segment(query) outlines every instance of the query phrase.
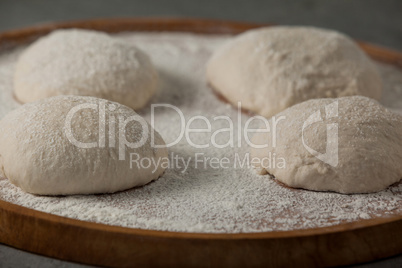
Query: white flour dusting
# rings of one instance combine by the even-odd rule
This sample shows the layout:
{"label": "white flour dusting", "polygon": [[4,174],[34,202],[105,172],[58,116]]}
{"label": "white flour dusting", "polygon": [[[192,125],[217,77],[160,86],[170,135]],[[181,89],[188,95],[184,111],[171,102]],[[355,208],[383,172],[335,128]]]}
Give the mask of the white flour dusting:
{"label": "white flour dusting", "polygon": [[[216,149],[212,147],[205,149],[193,149],[183,137],[180,143],[169,149],[170,153],[178,157],[192,157],[189,168],[184,171],[183,165],[170,169],[158,180],[145,186],[114,194],[100,195],[57,197],[42,197],[25,193],[4,179],[0,181],[0,199],[26,207],[65,217],[125,227],[188,232],[219,233],[240,233],[302,229],[329,226],[341,223],[389,215],[402,214],[402,183],[378,193],[370,194],[347,195],[291,189],[282,186],[267,176],[258,176],[245,167],[215,169],[211,168],[204,169],[202,162],[195,167],[195,153],[203,153],[203,157],[228,157],[233,163],[236,153],[242,157],[248,150],[243,138],[243,146],[239,148]],[[214,116],[226,115],[234,119],[234,129],[238,129],[237,111],[227,104],[223,103],[211,92],[205,81],[205,64],[213,50],[230,37],[224,36],[210,36],[174,33],[126,33],[117,36],[135,44],[149,54],[160,74],[161,84],[159,93],[151,102],[156,103],[167,103],[180,107],[187,120],[194,115],[204,115],[212,121],[212,129],[228,127],[226,120],[211,120]],[[9,111],[19,106],[12,98],[12,78],[15,61],[21,49],[0,55],[0,119]],[[390,65],[378,64],[385,84],[383,104],[402,112],[402,73]],[[174,111],[170,109],[158,109],[155,127],[167,143],[176,139],[180,123]],[[207,143],[210,139],[210,134],[198,133],[191,136],[198,144]],[[150,121],[150,106],[139,113]],[[218,142],[226,143],[228,137],[226,133],[216,137]],[[241,129],[249,117],[241,113]]]}

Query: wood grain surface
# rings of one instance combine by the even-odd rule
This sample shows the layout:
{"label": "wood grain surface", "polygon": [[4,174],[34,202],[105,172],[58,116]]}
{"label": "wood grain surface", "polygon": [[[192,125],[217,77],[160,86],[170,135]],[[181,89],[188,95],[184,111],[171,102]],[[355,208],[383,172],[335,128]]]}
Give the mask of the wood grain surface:
{"label": "wood grain surface", "polygon": [[[119,267],[166,266],[248,267],[255,266],[284,267],[292,266],[303,267],[344,265],[370,261],[402,253],[402,215],[361,221],[329,227],[303,230],[239,234],[218,234],[184,233],[145,230],[112,226],[76,220],[36,211],[0,200],[0,242],[21,249],[51,257],[76,262],[95,265]],[[0,49],[3,50],[27,43],[53,30],[61,28],[84,28],[110,32],[133,31],[178,31],[209,34],[235,34],[264,25],[258,24],[197,19],[146,18],[129,18],[125,19],[105,19],[49,24],[11,31],[0,34]],[[360,46],[373,58],[402,68],[402,54],[360,41]]]}

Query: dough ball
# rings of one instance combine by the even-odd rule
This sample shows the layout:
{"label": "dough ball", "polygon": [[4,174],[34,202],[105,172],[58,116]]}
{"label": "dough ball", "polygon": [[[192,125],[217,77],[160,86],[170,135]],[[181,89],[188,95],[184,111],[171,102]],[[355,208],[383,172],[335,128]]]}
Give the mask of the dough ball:
{"label": "dough ball", "polygon": [[72,29],[68,30],[57,30],[31,44],[21,55],[16,66],[14,80],[14,88],[17,99],[24,103],[36,101],[48,97],[60,95],[69,95],[92,96],[119,102],[136,110],[143,107],[155,93],[157,85],[157,74],[149,58],[145,53],[128,43],[111,37],[104,33],[86,30]]}
{"label": "dough ball", "polygon": [[380,76],[375,66],[362,50],[350,39],[344,35],[334,31],[318,29],[310,27],[268,27],[249,31],[238,36],[223,46],[212,56],[207,65],[207,79],[209,83],[216,91],[233,104],[242,103],[242,107],[265,117],[269,117],[295,104],[314,98],[330,98],[355,95],[362,95],[377,99],[381,98],[382,86]]}
{"label": "dough ball", "polygon": [[[166,167],[167,161],[167,148],[155,148],[151,142],[152,127],[131,109],[121,104],[93,97],[71,96],[57,96],[24,105],[6,115],[0,122],[0,166],[4,177],[27,192],[42,195],[57,195],[111,193],[146,184],[160,177]],[[164,141],[159,134],[154,132],[155,145],[164,145]],[[142,165],[137,158],[146,159]],[[148,161],[153,161],[157,164],[151,163],[148,167]],[[144,136],[145,143],[140,146]]]}
{"label": "dough ball", "polygon": [[[372,99],[361,96],[354,96],[335,99],[316,99],[307,101],[289,108],[273,117],[268,121],[272,131],[276,120],[276,131],[256,133],[251,140],[254,145],[263,145],[268,144],[267,148],[251,148],[250,159],[255,160],[254,165],[261,174],[268,173],[274,175],[277,180],[291,187],[322,191],[333,191],[341,193],[366,193],[380,191],[402,179],[402,116],[388,110]],[[285,165],[279,164],[285,161]]]}

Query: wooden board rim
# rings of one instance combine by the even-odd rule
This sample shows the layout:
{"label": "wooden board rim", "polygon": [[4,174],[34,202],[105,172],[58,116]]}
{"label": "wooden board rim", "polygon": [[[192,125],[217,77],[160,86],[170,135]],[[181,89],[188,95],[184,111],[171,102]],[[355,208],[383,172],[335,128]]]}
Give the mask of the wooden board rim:
{"label": "wooden board rim", "polygon": [[0,212],[5,211],[11,214],[20,215],[26,218],[36,218],[58,224],[62,223],[78,227],[83,227],[88,229],[105,230],[116,233],[138,235],[158,236],[166,238],[174,236],[173,237],[184,239],[211,239],[212,236],[215,239],[228,239],[232,240],[237,239],[263,239],[278,238],[298,237],[320,235],[335,233],[373,227],[381,224],[385,224],[395,222],[402,222],[402,215],[397,215],[393,216],[369,219],[352,222],[325,227],[293,230],[287,231],[254,232],[244,233],[207,233],[185,232],[163,231],[124,227],[74,219],[44,212],[28,208],[2,200],[0,200]]}
{"label": "wooden board rim", "polygon": [[[243,246],[247,246],[250,241],[256,242],[261,241],[268,244],[284,242],[290,239],[312,239],[355,232],[361,232],[374,233],[384,229],[398,236],[402,236],[402,215],[359,221],[326,227],[300,230],[251,233],[219,234],[203,233],[192,233],[161,231],[148,230],[113,226],[67,218],[38,211],[0,200],[0,242],[22,249],[57,258],[90,264],[127,266],[127,256],[114,263],[102,262],[86,257],[91,257],[95,248],[86,249],[86,256],[81,255],[76,256],[58,251],[46,250],[45,244],[40,241],[28,244],[26,239],[21,240],[21,236],[37,239],[35,231],[30,234],[28,231],[14,228],[14,223],[19,222],[26,227],[24,222],[31,221],[39,224],[35,227],[41,228],[40,223],[55,229],[61,226],[68,230],[64,235],[72,235],[79,230],[92,231],[93,237],[99,236],[106,232],[113,237],[118,237],[122,236],[127,238],[120,238],[123,246],[130,238],[143,239],[172,240],[187,244],[194,241],[206,243],[213,241],[221,241],[227,243],[241,243],[237,246],[242,247],[241,241],[249,241]],[[55,29],[64,28],[83,28],[99,30],[110,32],[127,31],[179,31],[214,34],[235,34],[249,29],[268,25],[260,24],[214,20],[183,18],[119,18],[117,19],[99,19],[45,24],[17,30],[8,31],[0,34],[0,47],[7,48],[28,42]],[[322,260],[318,263],[315,259],[315,264],[323,265],[346,264],[386,257],[402,253],[402,241],[397,239],[390,245],[381,245],[389,251],[382,250],[373,256],[353,257],[342,259],[338,258],[338,262]],[[363,42],[358,43],[371,57],[402,68],[402,54],[398,52]],[[139,263],[146,264],[164,264],[153,259],[144,259]],[[176,262],[166,262],[165,264],[186,264],[177,259]],[[209,264],[230,264],[227,262],[213,262]],[[239,260],[245,256],[234,256]],[[260,264],[268,262],[260,259]],[[166,252],[170,252],[168,248],[165,248]],[[304,259],[300,255],[298,260]],[[289,259],[286,263],[291,263]]]}

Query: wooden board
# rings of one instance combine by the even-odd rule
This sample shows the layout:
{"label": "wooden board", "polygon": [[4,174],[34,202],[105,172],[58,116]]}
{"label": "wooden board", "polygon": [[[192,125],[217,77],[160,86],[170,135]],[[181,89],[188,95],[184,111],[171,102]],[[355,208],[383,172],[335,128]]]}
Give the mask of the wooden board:
{"label": "wooden board", "polygon": [[[21,249],[59,259],[88,264],[119,267],[136,266],[198,266],[221,267],[272,266],[329,266],[353,264],[387,257],[402,253],[402,215],[361,221],[329,227],[294,231],[235,234],[209,234],[154,231],[112,226],[70,219],[33,210],[0,200],[0,242]],[[30,41],[55,29],[62,28],[84,28],[110,32],[133,31],[178,31],[213,34],[234,34],[263,25],[257,24],[195,19],[139,18],[135,19],[105,19],[51,24],[11,31],[0,34],[0,49],[4,50]],[[402,67],[402,54],[370,44],[359,42],[362,48],[371,56],[377,60]]]}

